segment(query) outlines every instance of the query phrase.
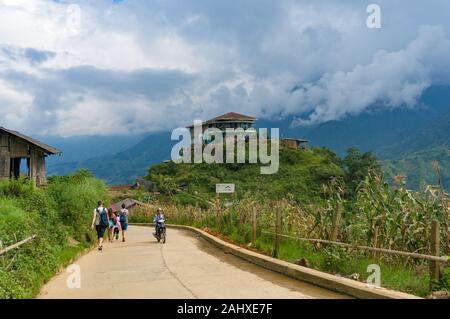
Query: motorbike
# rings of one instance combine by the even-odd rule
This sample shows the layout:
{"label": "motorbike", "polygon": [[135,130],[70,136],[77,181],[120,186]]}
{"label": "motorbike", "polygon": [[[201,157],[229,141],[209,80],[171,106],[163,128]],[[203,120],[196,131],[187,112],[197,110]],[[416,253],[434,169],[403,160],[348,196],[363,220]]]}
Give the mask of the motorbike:
{"label": "motorbike", "polygon": [[156,232],[154,235],[158,242],[166,243],[166,232],[165,219],[160,219],[156,221]]}

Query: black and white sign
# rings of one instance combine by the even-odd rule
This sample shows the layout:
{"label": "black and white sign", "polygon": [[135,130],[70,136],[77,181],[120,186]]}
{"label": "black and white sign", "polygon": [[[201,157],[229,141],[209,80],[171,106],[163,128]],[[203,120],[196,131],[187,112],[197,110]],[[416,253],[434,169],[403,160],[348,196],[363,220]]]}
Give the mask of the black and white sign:
{"label": "black and white sign", "polygon": [[216,193],[234,193],[235,191],[235,184],[216,184]]}

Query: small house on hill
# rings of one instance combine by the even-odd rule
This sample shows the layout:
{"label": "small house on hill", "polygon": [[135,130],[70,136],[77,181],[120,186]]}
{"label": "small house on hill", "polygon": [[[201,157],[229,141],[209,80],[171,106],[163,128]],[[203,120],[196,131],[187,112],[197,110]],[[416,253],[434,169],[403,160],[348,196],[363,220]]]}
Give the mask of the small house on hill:
{"label": "small house on hill", "polygon": [[[236,129],[241,128],[245,130],[252,128],[256,120],[256,118],[249,116],[233,112],[230,112],[214,118],[202,123],[202,132],[204,132],[210,128],[215,128],[219,129],[225,133],[226,129],[229,128]],[[186,127],[190,130],[192,138],[194,135],[194,125]]]}
{"label": "small house on hill", "polygon": [[[229,112],[206,121],[202,123],[202,130],[201,134],[200,138],[203,139],[204,143],[208,143],[211,141],[204,136],[205,131],[212,128],[218,129],[222,131],[225,137],[226,129],[242,129],[247,130],[253,128],[255,123],[258,120],[254,117],[233,112]],[[302,139],[296,138],[283,138],[281,142],[285,147],[293,149],[306,149],[309,142],[310,141]],[[192,140],[196,138],[194,130],[194,124],[186,127],[190,132]]]}
{"label": "small house on hill", "polygon": [[293,149],[306,149],[309,141],[308,140],[293,138],[283,138],[282,141],[282,145],[283,145],[288,148]]}
{"label": "small house on hill", "polygon": [[113,212],[117,212],[121,209],[123,204],[125,205],[125,208],[132,212],[133,206],[134,208],[137,204],[137,203],[134,199],[127,198],[111,205],[111,207],[113,210]]}
{"label": "small house on hill", "polygon": [[111,205],[112,210],[116,213],[120,211],[122,209],[122,205],[125,205],[125,207],[129,212],[131,215],[137,207],[145,207],[149,208],[152,206],[134,199],[128,198],[125,199]]}
{"label": "small house on hill", "polygon": [[18,132],[1,127],[0,128],[0,179],[13,178],[18,178],[21,173],[21,166],[22,160],[26,161],[26,176],[37,186],[42,186],[47,184],[46,173],[45,158],[50,155],[62,154],[59,150]]}
{"label": "small house on hill", "polygon": [[142,178],[137,178],[134,185],[133,184],[132,189],[136,189],[143,188],[145,191],[150,192],[157,192],[155,183],[152,182],[144,179]]}

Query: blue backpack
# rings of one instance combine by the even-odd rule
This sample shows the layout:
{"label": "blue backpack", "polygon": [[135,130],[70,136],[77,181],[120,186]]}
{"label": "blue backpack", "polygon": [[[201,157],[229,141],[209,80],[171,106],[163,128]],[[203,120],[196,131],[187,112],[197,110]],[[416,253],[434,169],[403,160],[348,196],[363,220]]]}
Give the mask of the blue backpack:
{"label": "blue backpack", "polygon": [[[109,223],[107,211],[104,207],[103,210],[100,214],[100,226],[107,227],[109,226]],[[98,213],[98,209],[97,207],[97,211]]]}
{"label": "blue backpack", "polygon": [[127,222],[127,218],[126,213],[127,212],[121,211],[119,215],[119,219],[120,217],[119,221],[122,223],[126,223]]}

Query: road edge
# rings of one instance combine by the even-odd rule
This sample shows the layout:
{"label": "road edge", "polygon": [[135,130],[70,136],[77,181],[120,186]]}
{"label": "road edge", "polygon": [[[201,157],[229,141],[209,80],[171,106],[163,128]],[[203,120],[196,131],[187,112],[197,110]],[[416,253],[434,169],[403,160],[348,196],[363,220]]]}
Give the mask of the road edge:
{"label": "road edge", "polygon": [[[272,271],[285,275],[292,278],[318,286],[327,289],[361,299],[424,299],[420,297],[402,292],[383,288],[371,287],[364,283],[334,275],[313,269],[301,266],[261,254],[224,241],[200,229],[191,226],[179,225],[166,225],[171,228],[188,230],[197,234],[207,241],[225,252],[245,260],[251,263]],[[130,223],[130,225],[139,226],[148,226],[152,224]]]}
{"label": "road edge", "polygon": [[74,263],[81,258],[96,249],[96,244],[92,245],[87,247],[80,251],[70,258],[70,259],[65,265],[61,265],[57,271],[53,274],[51,278],[42,284],[40,288],[38,293],[33,296],[32,299],[42,299],[44,287],[50,283],[54,278],[60,275],[64,272],[65,272],[69,265],[74,264]]}

